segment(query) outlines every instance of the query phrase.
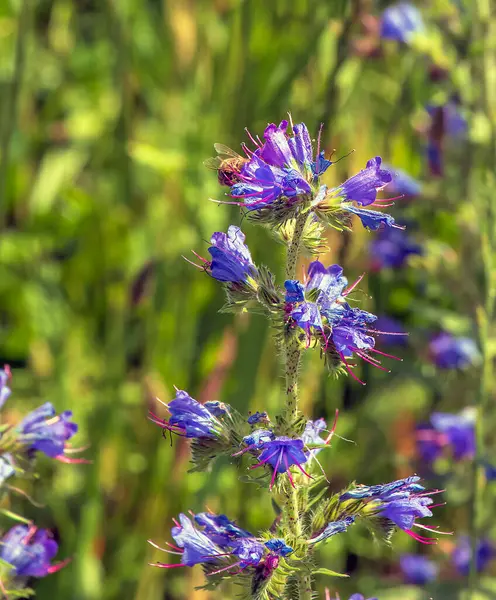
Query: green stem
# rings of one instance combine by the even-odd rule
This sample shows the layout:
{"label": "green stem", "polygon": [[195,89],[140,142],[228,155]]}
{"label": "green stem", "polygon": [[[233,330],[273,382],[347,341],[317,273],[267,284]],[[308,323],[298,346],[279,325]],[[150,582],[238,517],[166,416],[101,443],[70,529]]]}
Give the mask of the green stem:
{"label": "green stem", "polygon": [[9,89],[5,95],[5,109],[2,122],[2,129],[0,135],[0,197],[4,198],[0,205],[1,209],[3,205],[3,210],[0,210],[0,226],[5,218],[4,211],[8,210],[7,179],[12,135],[15,130],[17,119],[18,97],[21,86],[24,69],[26,40],[29,28],[29,12],[30,0],[24,0],[21,6],[18,19],[17,35],[15,51],[13,76]]}
{"label": "green stem", "polygon": [[[295,339],[291,339],[286,342],[285,354],[286,370],[285,374],[286,380],[286,391],[287,397],[286,404],[287,414],[290,419],[296,418],[298,409],[298,376],[300,357],[299,343]],[[296,219],[292,239],[288,247],[286,265],[286,277],[289,279],[294,279],[296,274],[296,269],[301,243],[302,236],[308,216],[308,213],[300,213]]]}
{"label": "green stem", "polygon": [[[297,339],[291,338],[285,342],[286,366],[285,370],[286,384],[286,409],[289,420],[295,421],[298,411],[298,376],[300,357],[299,345]],[[287,251],[286,270],[287,279],[295,279],[297,262],[301,245],[301,241],[308,215],[307,213],[300,213],[296,219],[293,235]],[[300,511],[298,489],[292,488],[287,497],[286,507],[290,532],[296,541],[301,539],[303,530],[300,515]],[[299,594],[300,600],[312,600],[312,583],[310,575],[300,574],[298,580]]]}

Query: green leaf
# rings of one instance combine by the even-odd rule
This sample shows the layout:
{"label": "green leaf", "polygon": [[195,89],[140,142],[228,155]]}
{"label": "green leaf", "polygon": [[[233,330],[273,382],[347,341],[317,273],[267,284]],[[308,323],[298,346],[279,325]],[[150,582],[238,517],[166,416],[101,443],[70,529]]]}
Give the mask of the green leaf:
{"label": "green leaf", "polygon": [[317,574],[328,575],[326,576],[337,577],[347,578],[350,576],[347,574],[339,573],[326,568],[320,568],[312,572],[313,575]]}

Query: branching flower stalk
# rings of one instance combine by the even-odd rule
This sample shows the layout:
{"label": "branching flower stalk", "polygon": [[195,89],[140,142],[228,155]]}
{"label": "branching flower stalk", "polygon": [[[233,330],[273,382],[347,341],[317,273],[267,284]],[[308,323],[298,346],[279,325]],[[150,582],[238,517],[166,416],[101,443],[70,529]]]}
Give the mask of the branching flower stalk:
{"label": "branching flower stalk", "polygon": [[438,491],[427,492],[416,476],[375,486],[351,484],[339,492],[332,491],[318,455],[331,447],[337,421],[329,428],[324,419],[310,420],[298,408],[298,377],[301,353],[318,348],[326,368],[335,375],[348,375],[364,386],[355,371],[358,359],[386,372],[383,360],[398,359],[376,348],[376,338],[382,334],[374,326],[377,316],[352,306],[354,293],[362,278],[350,284],[339,265],[327,266],[313,259],[301,282],[296,275],[297,260],[304,251],[316,257],[325,245],[324,231],[328,225],[338,230],[351,229],[353,214],[369,230],[397,226],[393,218],[380,210],[392,201],[378,199],[378,194],[393,178],[378,156],[370,159],[363,170],[332,190],[320,181],[321,175],[334,164],[320,150],[320,133],[315,154],[307,126],[286,121],[267,125],[263,139],[249,135],[251,147],[243,144],[244,157],[217,143],[218,157],[207,162],[218,170],[219,183],[229,188],[230,203],[238,204],[251,222],[266,226],[287,248],[284,286],[277,285],[276,278],[265,266],[254,263],[241,229],[234,225],[211,236],[210,260],[194,253],[198,262],[189,261],[223,285],[227,297],[223,311],[264,313],[275,335],[275,342],[285,360],[285,400],[273,419],[266,411],[243,416],[228,404],[213,400],[201,405],[185,391],[177,389],[175,398],[165,406],[168,417],[153,412],[149,418],[164,430],[191,440],[193,471],[207,471],[218,456],[229,456],[246,484],[252,482],[269,493],[277,515],[264,531],[255,534],[243,529],[225,515],[204,512],[179,515],[170,532],[175,543],[166,542],[167,549],[152,541],[153,547],[173,553],[179,562],[153,564],[165,569],[201,564],[206,577],[206,588],[213,589],[228,579],[236,579],[245,600],[312,600],[314,575],[343,576],[317,564],[319,546],[359,522],[387,543],[397,527],[421,543],[432,544],[436,539],[422,532],[439,532],[417,520],[433,516],[434,501],[430,496]]}

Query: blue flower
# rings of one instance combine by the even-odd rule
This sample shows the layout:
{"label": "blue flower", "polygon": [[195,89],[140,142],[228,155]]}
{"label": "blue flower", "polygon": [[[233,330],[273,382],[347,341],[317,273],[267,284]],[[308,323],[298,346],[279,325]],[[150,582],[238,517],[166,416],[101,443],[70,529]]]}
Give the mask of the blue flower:
{"label": "blue flower", "polygon": [[369,486],[363,485],[359,485],[352,489],[346,492],[340,496],[340,501],[355,499],[377,498],[382,500],[386,500],[392,497],[397,497],[396,494],[401,493],[408,495],[424,491],[424,487],[418,483],[421,477],[415,476],[410,477],[393,481],[389,483]]}
{"label": "blue flower", "polygon": [[399,229],[390,227],[382,230],[377,235],[371,242],[369,246],[372,266],[376,271],[385,268],[398,268],[402,267],[410,255],[418,255],[422,253],[422,249],[418,244],[414,242],[406,232]]}
{"label": "blue flower", "polygon": [[343,204],[341,206],[342,209],[358,216],[361,221],[363,226],[368,229],[374,231],[378,230],[382,226],[389,227],[402,228],[396,224],[395,219],[389,214],[373,210],[358,208],[351,205]]}
{"label": "blue flower", "polygon": [[383,39],[394,40],[399,42],[408,43],[414,34],[422,32],[425,28],[420,11],[415,6],[408,2],[401,2],[385,9],[382,15],[380,35]]}
{"label": "blue flower", "polygon": [[340,186],[340,191],[344,201],[354,201],[363,206],[373,204],[376,200],[378,191],[384,188],[393,178],[391,172],[385,169],[381,169],[382,158],[378,156],[369,160],[366,164],[366,168],[362,170],[357,174],[351,177]]}
{"label": "blue flower", "polygon": [[433,363],[439,368],[444,369],[461,369],[471,365],[477,359],[479,355],[476,344],[472,339],[465,337],[455,337],[448,333],[442,332],[433,338],[429,345],[429,354]]}
{"label": "blue flower", "polygon": [[217,401],[207,401],[204,405],[206,409],[210,412],[211,415],[218,417],[226,415],[229,411],[229,406],[224,403]]}
{"label": "blue flower", "polygon": [[211,240],[212,245],[208,250],[212,257],[212,261],[209,265],[209,271],[212,276],[219,281],[226,282],[246,282],[248,277],[255,277],[257,273],[256,267],[254,265],[248,248],[244,242],[245,236],[239,227],[232,225],[228,229],[227,234],[220,232],[216,232],[212,235]]}
{"label": "blue flower", "polygon": [[415,179],[404,170],[392,167],[388,165],[383,165],[392,175],[392,181],[388,184],[387,189],[388,192],[393,194],[402,195],[406,197],[414,197],[419,195],[422,191],[422,187],[419,181]]}
{"label": "blue flower", "polygon": [[[468,536],[461,536],[458,541],[457,545],[453,551],[451,557],[453,563],[457,571],[463,576],[467,576],[470,571],[470,565],[472,553],[471,541]],[[494,558],[496,553],[493,543],[486,539],[480,539],[476,546],[476,568],[478,572],[483,571],[488,564]]]}
{"label": "blue flower", "polygon": [[254,425],[260,423],[269,423],[270,421],[267,412],[263,411],[264,412],[258,412],[258,411],[253,414],[252,414],[248,417],[247,421],[250,425]]}
{"label": "blue flower", "polygon": [[[314,421],[312,420],[308,420],[301,438],[306,446],[313,444],[323,444],[327,442],[319,435],[328,428],[326,421],[322,418]],[[307,451],[307,455],[310,460],[314,458],[323,448],[314,448]]]}
{"label": "blue flower", "polygon": [[315,544],[323,541],[337,534],[345,532],[350,525],[354,523],[356,517],[352,516],[348,516],[338,521],[332,522],[327,525],[321,532],[310,540],[309,541],[310,544]]}
{"label": "blue flower", "polygon": [[9,530],[0,541],[0,559],[12,565],[12,575],[16,577],[34,577],[41,578],[60,569],[66,562],[52,565],[51,561],[55,556],[58,550],[58,543],[52,539],[48,531],[31,526],[23,525],[16,525]]}
{"label": "blue flower", "polygon": [[404,531],[410,532],[417,518],[431,517],[434,513],[427,507],[434,502],[431,498],[410,496],[410,497],[387,501],[382,504],[379,514],[387,518]]}
{"label": "blue flower", "polygon": [[403,554],[400,558],[400,567],[406,582],[411,584],[424,585],[433,581],[437,578],[439,568],[435,563],[424,556],[412,554]]}
{"label": "blue flower", "polygon": [[251,533],[238,527],[238,526],[225,515],[217,515],[213,513],[199,513],[195,515],[195,520],[198,525],[204,527],[204,532],[216,543],[221,546],[229,545],[232,540],[236,540],[242,538],[248,538],[253,537]]}
{"label": "blue flower", "polygon": [[271,441],[266,442],[261,446],[262,452],[259,457],[259,462],[251,468],[255,468],[269,464],[273,467],[273,473],[270,485],[270,489],[274,484],[277,474],[284,473],[288,474],[291,483],[294,487],[292,476],[289,470],[291,466],[295,465],[306,475],[310,477],[301,466],[308,458],[304,451],[304,442],[300,439],[294,439],[284,436],[280,436]]}
{"label": "blue flower", "polygon": [[239,539],[233,543],[231,549],[232,555],[237,557],[240,560],[238,564],[241,569],[251,566],[258,566],[265,554],[264,546],[260,542],[253,538],[247,538],[245,539]]}
{"label": "blue flower", "polygon": [[47,402],[27,415],[17,427],[18,437],[18,441],[30,449],[42,452],[48,456],[54,458],[62,456],[68,440],[77,432],[78,428],[77,424],[71,422],[72,412],[68,411],[63,412],[59,415],[56,415],[56,411],[51,403]]}
{"label": "blue flower", "polygon": [[181,390],[177,390],[175,399],[168,404],[167,407],[171,415],[169,420],[164,420],[150,412],[150,419],[156,424],[178,435],[190,438],[206,438],[215,439],[218,435],[220,423],[215,415],[218,411],[216,406],[212,412],[205,406],[201,404],[194,399],[186,392]]}
{"label": "blue flower", "polygon": [[461,460],[465,458],[472,458],[475,454],[476,445],[475,438],[475,413],[472,409],[467,409],[458,414],[453,414],[436,412],[431,415],[430,421],[434,430],[444,436],[444,442],[448,444],[452,449],[455,460]]}
{"label": "blue flower", "polygon": [[379,600],[376,598],[370,598],[366,599],[362,594],[356,593],[351,596],[350,596],[349,600]]}
{"label": "blue flower", "polygon": [[294,551],[293,548],[286,544],[284,540],[280,538],[272,538],[265,543],[265,545],[271,552],[280,556],[286,556],[290,554]]}
{"label": "blue flower", "polygon": [[230,196],[243,200],[243,206],[250,210],[256,210],[270,206],[277,200],[283,197],[287,199],[289,205],[296,201],[297,197],[311,193],[311,187],[298,170],[291,168],[281,168],[267,164],[255,153],[242,168],[239,176],[240,182],[232,186]]}
{"label": "blue flower", "polygon": [[6,365],[2,371],[0,368],[0,408],[2,408],[5,403],[11,395],[11,391],[7,384],[11,377],[10,368]]}
{"label": "blue flower", "polygon": [[179,522],[176,526],[172,528],[171,533],[174,540],[177,545],[182,551],[181,565],[190,567],[202,563],[216,562],[219,556],[223,556],[225,554],[220,547],[211,540],[209,536],[195,528],[190,519],[185,514],[179,514]]}
{"label": "blue flower", "polygon": [[[304,285],[294,279],[285,281],[286,295],[286,315],[309,336],[312,329],[323,333],[322,315],[332,321],[343,308],[337,303],[342,299],[343,292],[348,282],[343,275],[343,269],[338,265],[332,265],[326,269],[320,261],[314,261],[309,265],[308,274]],[[306,296],[312,296],[312,300],[307,300]]]}
{"label": "blue flower", "polygon": [[257,448],[261,448],[267,442],[273,441],[275,437],[273,432],[271,430],[263,429],[256,429],[251,433],[243,438],[243,443],[248,447],[247,449]]}

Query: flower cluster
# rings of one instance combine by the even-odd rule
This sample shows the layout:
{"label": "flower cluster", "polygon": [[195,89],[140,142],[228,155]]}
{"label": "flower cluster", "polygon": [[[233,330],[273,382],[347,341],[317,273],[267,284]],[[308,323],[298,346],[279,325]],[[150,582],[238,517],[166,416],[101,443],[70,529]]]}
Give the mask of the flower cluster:
{"label": "flower cluster", "polygon": [[[271,574],[278,566],[280,560],[292,553],[293,549],[280,538],[258,539],[249,532],[240,528],[225,515],[218,515],[206,512],[192,515],[193,521],[184,514],[180,514],[171,532],[175,545],[167,543],[168,547],[181,557],[180,563],[171,564],[157,563],[153,566],[164,568],[191,567],[198,564],[208,565],[207,574],[211,577],[224,572],[239,573],[244,570],[251,570],[255,574],[263,574],[264,578],[269,578]],[[159,547],[151,541],[153,546],[160,550],[169,551]]]}
{"label": "flower cluster", "polygon": [[[70,440],[78,430],[78,426],[71,419],[73,414],[69,411],[58,414],[52,404],[48,402],[31,412],[18,423],[6,423],[2,426],[0,434],[0,484],[6,492],[11,489],[10,480],[15,476],[21,479],[33,471],[39,453],[62,462],[88,462],[83,459],[72,458],[71,453],[76,451],[70,447]],[[0,539],[0,559],[4,565],[0,579],[2,590],[6,596],[12,592],[29,594],[30,590],[26,586],[29,578],[41,578],[57,571],[67,564],[68,560],[51,564],[58,550],[58,544],[48,529],[39,529],[31,523],[12,526]],[[12,375],[7,365],[0,373],[0,409],[12,394],[8,385]],[[9,516],[23,523],[27,520],[9,511]]]}
{"label": "flower cluster", "polygon": [[421,251],[406,238],[392,216],[381,211],[396,198],[380,199],[378,194],[387,187],[398,195],[412,197],[419,193],[419,185],[404,173],[385,167],[379,155],[370,159],[363,170],[331,189],[320,180],[334,163],[322,150],[320,131],[315,148],[306,125],[285,120],[267,125],[262,138],[248,134],[252,145],[243,145],[245,158],[221,145],[215,146],[220,156],[207,162],[218,170],[219,183],[229,188],[230,202],[242,208],[250,221],[268,225],[287,247],[286,278],[281,286],[268,268],[255,262],[238,225],[211,235],[208,260],[195,253],[199,263],[195,265],[223,286],[227,301],[222,310],[266,315],[273,329],[279,349],[285,358],[286,403],[274,417],[263,409],[244,417],[230,405],[215,400],[202,404],[180,389],[171,401],[163,404],[169,415],[150,414],[150,419],[167,434],[189,439],[191,445],[193,470],[206,471],[217,457],[225,456],[241,474],[241,481],[254,484],[270,493],[276,516],[263,532],[255,536],[226,517],[211,512],[179,516],[171,532],[174,542],[161,549],[181,557],[174,564],[153,563],[166,569],[201,564],[210,588],[233,576],[246,590],[246,598],[277,598],[310,597],[317,549],[361,522],[387,540],[397,527],[424,544],[434,544],[436,539],[418,534],[417,529],[440,533],[420,521],[432,515],[434,491],[426,491],[416,476],[385,484],[370,486],[351,486],[341,493],[332,492],[322,463],[321,450],[330,450],[338,419],[328,430],[325,419],[306,419],[298,408],[298,373],[302,352],[318,347],[330,372],[345,374],[364,385],[355,372],[358,359],[389,373],[381,361],[385,358],[401,360],[376,348],[376,337],[391,333],[377,327],[377,316],[355,305],[355,293],[363,275],[350,285],[340,265],[313,260],[300,281],[295,275],[300,249],[316,254],[325,244],[325,224],[341,229],[349,228],[355,215],[369,231],[381,230],[376,253],[389,266],[399,265],[407,255]]}
{"label": "flower cluster", "polygon": [[[348,225],[352,215],[357,215],[366,229],[377,230],[380,226],[397,227],[394,218],[390,215],[363,207],[374,205],[380,208],[391,205],[391,200],[377,200],[377,193],[394,180],[391,171],[382,167],[382,159],[378,156],[370,159],[364,169],[337,187],[330,189],[320,183],[320,178],[334,162],[326,158],[321,148],[320,131],[315,152],[309,132],[304,123],[292,125],[285,119],[278,125],[272,123],[266,127],[262,140],[249,134],[254,150],[243,144],[247,159],[237,160],[237,171],[235,177],[220,176],[222,183],[230,188],[230,194],[235,203],[247,210],[249,217],[280,228],[285,221],[302,213],[312,212],[326,222],[341,227]],[[220,174],[224,173],[226,165],[224,160],[219,168]],[[233,168],[232,162],[227,164],[230,174]]]}

